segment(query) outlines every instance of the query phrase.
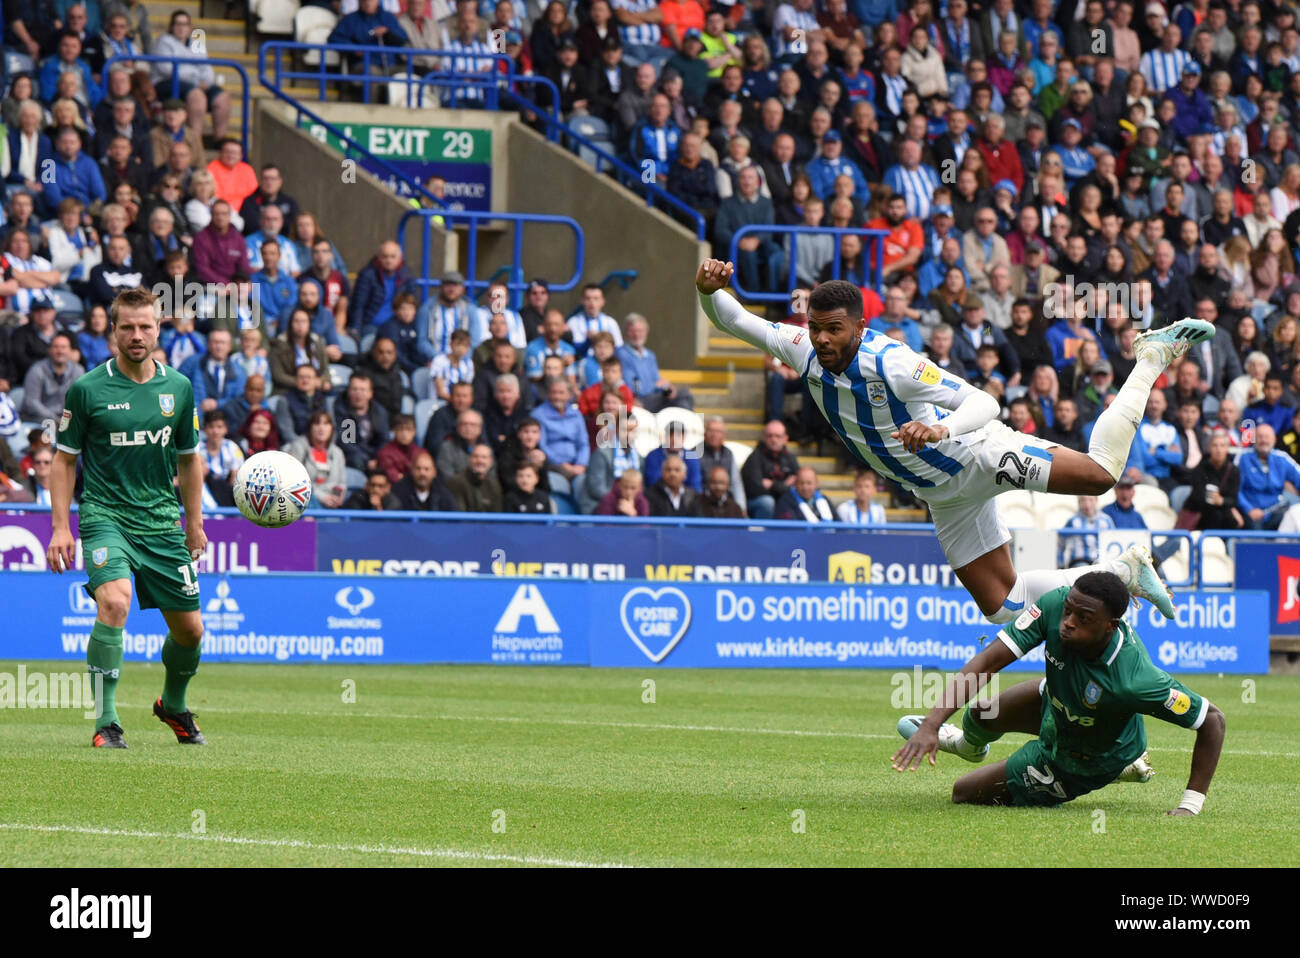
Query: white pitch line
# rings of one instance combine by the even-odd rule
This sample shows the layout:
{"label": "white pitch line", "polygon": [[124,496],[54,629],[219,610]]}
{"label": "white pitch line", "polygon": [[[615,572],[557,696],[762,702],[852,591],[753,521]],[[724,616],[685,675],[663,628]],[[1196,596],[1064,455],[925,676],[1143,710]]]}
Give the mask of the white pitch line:
{"label": "white pitch line", "polygon": [[[898,738],[897,734],[868,733],[844,731],[786,729],[610,721],[516,716],[480,716],[445,714],[384,713],[350,711],[241,709],[205,707],[202,711],[220,713],[245,714],[270,714],[337,718],[344,717],[433,721],[451,721],[519,724],[542,724],[567,726],[621,728],[656,731],[682,731],[801,737],[843,738],[866,740],[891,740]],[[1265,750],[1223,749],[1221,754],[1254,757],[1300,758],[1300,752],[1280,752]],[[1189,748],[1152,746],[1147,750],[1161,752],[1191,752]],[[151,708],[151,705],[118,704],[119,708]]]}
{"label": "white pitch line", "polygon": [[312,850],[446,859],[490,863],[501,862],[530,865],[581,868],[620,868],[631,867],[618,863],[586,862],[544,857],[468,851],[456,849],[334,844],[326,844],[290,839],[261,839],[237,836],[155,832],[150,831],[98,828],[83,826],[0,823],[0,830],[79,834],[116,837],[209,841],[222,844],[303,849]]}

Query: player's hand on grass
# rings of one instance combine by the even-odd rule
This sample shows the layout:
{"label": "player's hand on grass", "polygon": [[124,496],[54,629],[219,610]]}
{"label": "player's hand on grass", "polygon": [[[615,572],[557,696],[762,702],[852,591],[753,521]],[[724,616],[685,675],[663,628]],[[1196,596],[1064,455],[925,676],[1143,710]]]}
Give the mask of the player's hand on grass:
{"label": "player's hand on grass", "polygon": [[54,530],[47,551],[47,561],[50,569],[59,574],[73,568],[75,556],[75,541],[69,529]]}
{"label": "player's hand on grass", "polygon": [[697,289],[701,294],[709,295],[729,285],[735,267],[732,263],[710,258],[705,260],[701,265],[697,274],[696,283]]}
{"label": "player's hand on grass", "polygon": [[891,758],[892,767],[897,771],[915,770],[928,755],[930,765],[935,766],[939,741],[937,731],[924,722],[912,736]]}
{"label": "player's hand on grass", "polygon": [[193,561],[197,561],[206,551],[208,541],[201,524],[187,526],[186,532],[186,547]]}
{"label": "player's hand on grass", "polygon": [[929,425],[914,421],[905,424],[891,434],[891,438],[899,439],[909,453],[917,453],[928,444],[938,442],[947,437],[947,428],[940,424]]}

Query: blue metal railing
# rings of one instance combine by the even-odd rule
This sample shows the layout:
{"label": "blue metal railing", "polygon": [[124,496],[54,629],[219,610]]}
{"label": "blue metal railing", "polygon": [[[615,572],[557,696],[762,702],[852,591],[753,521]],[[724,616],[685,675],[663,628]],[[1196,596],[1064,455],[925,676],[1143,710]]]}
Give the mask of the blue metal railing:
{"label": "blue metal railing", "polygon": [[251,89],[249,76],[243,65],[236,60],[214,57],[193,58],[173,55],[147,54],[134,54],[132,55],[114,55],[106,60],[101,70],[106,81],[108,74],[114,65],[120,62],[131,63],[137,62],[160,63],[169,63],[173,65],[170,82],[170,98],[180,98],[179,93],[181,80],[176,65],[205,65],[233,69],[242,80],[242,107],[243,125],[241,140],[245,158],[249,157],[249,129],[252,119],[250,107],[251,101]]}
{"label": "blue metal railing", "polygon": [[800,288],[795,269],[797,259],[798,237],[804,235],[830,235],[835,238],[832,266],[832,277],[839,278],[842,271],[842,256],[839,239],[845,235],[855,235],[863,240],[864,248],[861,257],[864,262],[873,262],[870,284],[878,294],[883,292],[882,278],[884,241],[890,234],[885,230],[858,228],[791,226],[756,224],[739,227],[732,236],[728,257],[734,263],[738,263],[740,241],[751,234],[789,236],[790,248],[787,256],[788,288],[785,292],[765,292],[743,288],[737,271],[732,280],[732,287],[741,299],[776,302],[788,302],[796,289]]}
{"label": "blue metal railing", "polygon": [[599,281],[598,285],[603,289],[611,283],[615,283],[624,291],[628,290],[632,282],[636,280],[639,274],[637,270],[630,269],[612,271]]}
{"label": "blue metal railing", "polygon": [[[575,269],[567,281],[548,284],[551,291],[566,291],[578,286],[585,266],[585,238],[581,225],[571,217],[546,214],[509,213],[458,210],[451,214],[435,209],[412,209],[403,214],[397,226],[397,240],[402,247],[405,262],[413,262],[406,254],[406,226],[413,216],[421,219],[421,268],[415,283],[420,286],[422,303],[430,287],[438,285],[442,267],[435,269],[431,259],[432,222],[437,216],[460,225],[467,222],[469,233],[467,247],[467,290],[472,299],[506,270],[509,276],[506,285],[513,298],[528,288],[522,263],[524,225],[530,223],[564,226],[572,230],[575,238]],[[505,222],[513,225],[512,265],[500,268],[487,280],[476,280],[479,224],[486,222]]]}

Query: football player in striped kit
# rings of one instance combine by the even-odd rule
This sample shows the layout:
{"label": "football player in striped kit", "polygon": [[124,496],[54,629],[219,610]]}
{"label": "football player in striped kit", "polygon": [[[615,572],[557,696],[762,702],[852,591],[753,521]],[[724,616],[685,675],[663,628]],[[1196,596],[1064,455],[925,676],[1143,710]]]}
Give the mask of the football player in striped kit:
{"label": "football player in striped kit", "polygon": [[1137,363],[1114,402],[1098,417],[1086,455],[1010,429],[998,420],[999,404],[992,396],[943,371],[899,341],[865,330],[861,289],[842,280],[819,284],[808,297],[808,328],[765,322],[744,309],[725,289],[735,269],[733,264],[709,258],[699,268],[695,283],[705,312],[716,327],[765,351],[801,373],[819,410],[859,463],[891,479],[927,503],[948,562],[990,623],[1008,624],[1041,595],[1072,583],[1091,570],[1117,573],[1133,595],[1152,601],[1167,618],[1174,618],[1173,597],[1159,577],[1148,549],[1134,545],[1119,558],[1075,569],[1017,572],[1011,560],[1009,531],[998,515],[994,497],[1015,488],[1071,495],[1102,495],[1120,478],[1154,381],[1190,347],[1213,336],[1214,326],[1200,319],[1185,319],[1138,336],[1135,346]]}

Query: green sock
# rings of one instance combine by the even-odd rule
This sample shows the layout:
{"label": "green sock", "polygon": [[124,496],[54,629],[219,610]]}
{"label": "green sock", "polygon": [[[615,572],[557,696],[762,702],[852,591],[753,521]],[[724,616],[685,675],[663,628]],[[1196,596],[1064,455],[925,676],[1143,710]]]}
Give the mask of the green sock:
{"label": "green sock", "polygon": [[123,628],[109,626],[97,620],[92,629],[87,650],[88,669],[97,685],[96,675],[103,681],[98,703],[100,714],[96,721],[96,730],[115,723],[120,725],[115,706],[115,696],[123,662]]}
{"label": "green sock", "polygon": [[185,696],[187,685],[197,670],[201,654],[200,646],[186,647],[175,642],[169,632],[162,647],[161,658],[166,670],[162,697],[163,708],[169,712],[178,713],[186,711]]}
{"label": "green sock", "polygon": [[1001,738],[1002,733],[988,730],[972,715],[971,707],[967,707],[963,715],[961,726],[965,740],[972,746],[977,749]]}

